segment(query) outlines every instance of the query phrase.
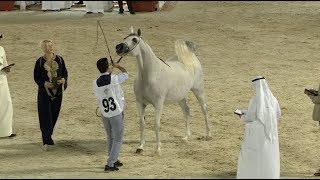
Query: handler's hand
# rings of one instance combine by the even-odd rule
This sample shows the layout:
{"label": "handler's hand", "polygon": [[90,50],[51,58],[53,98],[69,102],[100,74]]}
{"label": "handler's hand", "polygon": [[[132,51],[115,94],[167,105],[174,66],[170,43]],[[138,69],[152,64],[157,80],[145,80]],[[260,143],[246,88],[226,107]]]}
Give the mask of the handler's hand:
{"label": "handler's hand", "polygon": [[119,66],[117,62],[113,62],[112,65],[113,67],[118,68]]}

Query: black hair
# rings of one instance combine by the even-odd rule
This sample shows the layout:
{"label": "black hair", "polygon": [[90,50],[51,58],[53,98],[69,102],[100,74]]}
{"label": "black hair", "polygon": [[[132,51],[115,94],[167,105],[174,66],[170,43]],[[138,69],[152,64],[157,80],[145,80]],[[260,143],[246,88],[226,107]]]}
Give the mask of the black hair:
{"label": "black hair", "polygon": [[264,77],[260,77],[260,78],[253,79],[252,82],[263,79],[266,79]]}
{"label": "black hair", "polygon": [[105,56],[104,58],[100,58],[97,62],[96,64],[98,69],[100,72],[100,73],[104,73],[107,72],[108,66],[109,68],[109,63],[107,58]]}

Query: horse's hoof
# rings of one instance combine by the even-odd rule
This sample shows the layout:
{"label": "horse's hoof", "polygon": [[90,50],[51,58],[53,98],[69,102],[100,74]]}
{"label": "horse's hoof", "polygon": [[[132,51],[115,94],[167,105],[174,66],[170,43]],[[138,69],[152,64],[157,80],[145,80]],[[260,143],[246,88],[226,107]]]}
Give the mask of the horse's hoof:
{"label": "horse's hoof", "polygon": [[156,155],[159,157],[163,156],[162,155],[161,151],[156,151]]}
{"label": "horse's hoof", "polygon": [[136,152],[138,154],[142,154],[143,153],[143,149],[137,149]]}
{"label": "horse's hoof", "polygon": [[188,137],[184,137],[183,139],[182,137],[182,141],[186,143],[188,142]]}

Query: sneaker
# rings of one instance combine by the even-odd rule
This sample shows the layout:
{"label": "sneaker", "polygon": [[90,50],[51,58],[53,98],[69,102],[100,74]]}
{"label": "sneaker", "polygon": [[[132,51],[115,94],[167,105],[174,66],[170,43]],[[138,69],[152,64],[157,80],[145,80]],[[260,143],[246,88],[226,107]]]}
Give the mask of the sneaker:
{"label": "sneaker", "polygon": [[118,159],[114,164],[115,167],[119,167],[123,166],[123,162],[122,164]]}
{"label": "sneaker", "polygon": [[18,136],[16,134],[12,134],[7,137],[13,137]]}
{"label": "sneaker", "polygon": [[105,165],[104,172],[114,171],[118,171],[120,169],[118,168],[114,166],[115,167],[110,167],[107,165]]}

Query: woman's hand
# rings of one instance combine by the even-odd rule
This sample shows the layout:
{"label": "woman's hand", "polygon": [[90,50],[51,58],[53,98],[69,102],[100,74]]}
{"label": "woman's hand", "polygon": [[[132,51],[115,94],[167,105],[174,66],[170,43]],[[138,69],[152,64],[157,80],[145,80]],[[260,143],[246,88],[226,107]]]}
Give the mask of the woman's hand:
{"label": "woman's hand", "polygon": [[63,78],[59,79],[61,80],[57,80],[57,83],[58,85],[63,84],[65,83],[65,79]]}
{"label": "woman's hand", "polygon": [[44,86],[50,89],[53,88],[53,83],[46,81],[45,80]]}

